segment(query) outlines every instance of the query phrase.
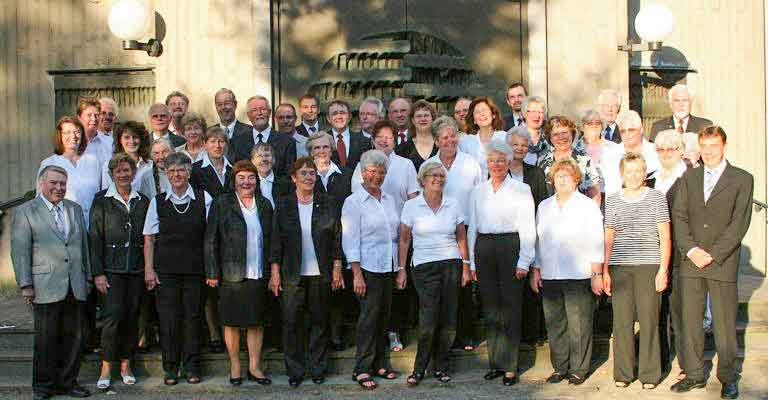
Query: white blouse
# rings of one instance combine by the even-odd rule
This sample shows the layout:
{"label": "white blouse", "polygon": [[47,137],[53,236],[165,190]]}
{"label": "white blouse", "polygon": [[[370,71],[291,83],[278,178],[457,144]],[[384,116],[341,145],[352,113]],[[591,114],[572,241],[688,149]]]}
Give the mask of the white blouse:
{"label": "white blouse", "polygon": [[319,276],[320,274],[319,265],[312,237],[312,215],[314,204],[314,202],[309,204],[298,204],[300,220],[301,236],[301,246],[302,250],[301,257],[301,276]]}
{"label": "white blouse", "polygon": [[687,165],[680,159],[679,163],[674,172],[668,179],[661,179],[661,168],[654,173],[652,177],[655,178],[655,183],[654,188],[660,191],[665,194],[677,180],[680,177],[685,173],[687,169]]}
{"label": "white blouse", "polygon": [[259,177],[260,193],[269,201],[272,206],[274,211],[275,203],[273,198],[272,191],[275,179],[274,172],[270,170],[270,174],[266,177],[263,178]]}
{"label": "white blouse", "polygon": [[436,213],[430,208],[422,194],[416,197],[407,201],[404,206],[401,217],[401,223],[411,228],[412,232],[413,252],[413,265],[417,267],[422,264],[430,262],[454,259],[461,259],[456,234],[457,225],[464,222],[464,213],[456,200],[443,194],[442,203]]}
{"label": "white blouse", "polygon": [[590,198],[578,192],[573,192],[562,208],[558,203],[555,195],[542,201],[539,205],[537,219],[537,231],[538,239],[536,257],[536,266],[540,269],[542,280],[589,279],[591,275],[593,262],[603,264],[604,256],[604,240],[603,217],[598,205]]}
{"label": "white blouse", "polygon": [[[605,194],[610,195],[619,191],[622,187],[622,179],[619,168],[620,162],[622,158],[626,153],[623,143],[613,146],[605,148],[602,156],[601,169],[605,182]],[[660,169],[660,165],[654,144],[643,139],[641,152],[646,162],[646,171],[648,175]]]}
{"label": "white blouse", "polygon": [[[419,189],[415,167],[411,161],[392,152],[389,156],[389,163],[384,181],[381,189],[392,196],[395,203],[396,209],[399,215],[408,196],[417,193]],[[362,184],[361,165],[358,163],[353,174],[352,181],[352,192],[364,191]]]}
{"label": "white blouse", "polygon": [[517,232],[520,238],[520,249],[516,267],[527,271],[535,259],[536,230],[535,225],[535,207],[530,187],[526,184],[519,182],[508,175],[498,190],[494,193],[490,178],[474,188],[470,202],[469,215],[468,241],[470,256],[470,268],[474,271],[476,267],[474,249],[478,234],[500,234]]}
{"label": "white blouse", "polygon": [[[457,202],[462,214],[462,221],[466,219],[468,214],[470,197],[472,191],[475,186],[484,180],[480,166],[474,158],[468,154],[457,151],[454,161],[450,169],[446,168],[448,172],[443,196],[452,198]],[[440,159],[440,151],[435,155],[424,162],[436,161],[442,163]]]}
{"label": "white blouse", "polygon": [[112,158],[113,154],[114,140],[112,136],[102,133],[98,133],[94,138],[89,141],[84,154],[89,154],[95,156],[99,161],[101,163],[108,161]]}
{"label": "white blouse", "polygon": [[259,279],[263,277],[263,256],[262,252],[263,246],[263,231],[260,222],[258,210],[254,199],[253,208],[247,208],[237,195],[238,200],[246,225],[246,279]]}
{"label": "white blouse", "polygon": [[66,170],[68,176],[67,181],[67,187],[65,198],[74,202],[81,206],[84,216],[86,227],[89,227],[89,216],[90,210],[95,194],[102,189],[101,180],[101,164],[96,156],[89,154],[82,154],[75,165],[68,159],[61,155],[54,154],[41,161],[37,176],[44,167],[52,165],[58,166]]}
{"label": "white blouse", "polygon": [[396,207],[394,197],[383,191],[381,193],[381,202],[364,190],[359,190],[345,199],[342,211],[342,245],[348,263],[359,262],[361,268],[369,272],[380,273],[399,271],[398,256],[398,237],[399,213]]}
{"label": "white blouse", "polygon": [[[488,171],[486,153],[486,145],[481,142],[479,134],[467,135],[463,136],[459,142],[459,150],[472,156],[478,163],[481,169],[481,179],[485,180],[488,176]],[[491,138],[498,137],[504,134],[504,140],[506,137],[506,132],[498,131],[499,132],[494,132]]]}

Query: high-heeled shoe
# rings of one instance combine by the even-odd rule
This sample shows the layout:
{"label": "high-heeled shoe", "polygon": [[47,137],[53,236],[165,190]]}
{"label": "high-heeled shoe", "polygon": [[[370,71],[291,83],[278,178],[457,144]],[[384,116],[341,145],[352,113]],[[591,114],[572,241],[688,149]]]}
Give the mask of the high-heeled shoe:
{"label": "high-heeled shoe", "polygon": [[230,375],[228,375],[228,379],[230,384],[233,386],[239,386],[242,384],[243,380],[243,378],[241,377],[234,377],[234,378]]}
{"label": "high-heeled shoe", "polygon": [[247,374],[248,376],[248,380],[250,381],[254,381],[258,384],[261,385],[269,385],[272,383],[271,379],[267,377],[259,378],[255,376],[254,376],[249,370]]}

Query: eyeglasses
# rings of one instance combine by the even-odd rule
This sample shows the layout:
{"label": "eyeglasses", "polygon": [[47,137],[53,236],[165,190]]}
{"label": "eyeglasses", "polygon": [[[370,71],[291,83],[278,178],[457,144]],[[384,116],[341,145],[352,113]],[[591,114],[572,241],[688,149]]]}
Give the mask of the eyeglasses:
{"label": "eyeglasses", "polygon": [[487,159],[487,164],[507,164],[509,160],[505,159],[489,159],[488,161]]}
{"label": "eyeglasses", "polygon": [[434,173],[432,174],[426,174],[425,177],[435,179],[446,179],[446,175],[441,173]]}
{"label": "eyeglasses", "polygon": [[677,152],[679,151],[679,147],[668,147],[664,148],[658,147],[657,146],[656,151],[660,153],[671,152]]}
{"label": "eyeglasses", "polygon": [[602,125],[601,121],[589,121],[584,123],[584,126],[602,126]]}
{"label": "eyeglasses", "polygon": [[372,174],[380,176],[384,176],[386,175],[386,171],[378,169],[367,169],[363,172],[370,174]]}
{"label": "eyeglasses", "polygon": [[297,175],[303,177],[307,177],[316,176],[316,171],[314,170],[300,170],[296,172]]}

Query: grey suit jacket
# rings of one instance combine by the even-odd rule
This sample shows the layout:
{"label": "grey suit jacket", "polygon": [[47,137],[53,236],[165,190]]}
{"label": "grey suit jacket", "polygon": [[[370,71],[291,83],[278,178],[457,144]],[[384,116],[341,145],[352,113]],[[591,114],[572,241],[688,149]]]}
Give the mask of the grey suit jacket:
{"label": "grey suit jacket", "polygon": [[[649,138],[650,141],[654,141],[659,132],[670,129],[675,129],[673,117],[671,116],[658,121],[653,124]],[[690,114],[686,130],[686,131],[691,132],[698,133],[700,130],[713,124],[711,120],[691,115]]]}
{"label": "grey suit jacket", "polygon": [[12,224],[11,255],[17,282],[20,287],[32,286],[35,291],[34,303],[41,304],[57,302],[66,299],[70,285],[76,299],[86,301],[91,268],[89,259],[88,236],[81,207],[70,200],[62,200],[69,223],[69,234],[65,239],[57,230],[52,216],[46,205],[39,196],[15,208]]}
{"label": "grey suit jacket", "polygon": [[[750,225],[754,179],[752,175],[742,169],[734,167],[728,163],[706,202],[704,200],[704,166],[690,169],[678,180],[679,186],[676,191],[672,211],[672,221],[674,244],[680,255],[680,276],[698,277],[727,282],[736,282],[740,256],[741,243]],[[708,266],[700,270],[686,255],[693,247],[698,247],[708,252],[715,261]]]}

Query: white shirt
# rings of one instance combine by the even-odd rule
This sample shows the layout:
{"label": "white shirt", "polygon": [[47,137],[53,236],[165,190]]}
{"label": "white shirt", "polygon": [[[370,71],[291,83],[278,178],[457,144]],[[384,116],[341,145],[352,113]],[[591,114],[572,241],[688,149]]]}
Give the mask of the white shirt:
{"label": "white shirt", "polygon": [[[144,160],[143,158],[139,158],[137,165],[137,170],[131,185],[132,189],[138,191],[141,187],[144,176],[147,172],[152,173],[153,162],[150,160]],[[108,164],[110,160],[108,160],[103,163],[101,170],[101,187],[108,188],[113,182],[109,172]]]}
{"label": "white shirt", "polygon": [[470,256],[470,267],[473,271],[476,267],[474,249],[478,234],[497,234],[518,232],[520,240],[520,249],[516,267],[522,269],[527,270],[534,260],[536,239],[535,216],[535,207],[530,187],[507,176],[498,190],[494,193],[490,179],[476,186],[472,192],[469,208],[469,218],[468,241]]}
{"label": "white shirt", "polygon": [[687,165],[681,160],[680,160],[675,170],[671,176],[667,179],[662,179],[661,175],[662,169],[658,169],[652,176],[655,180],[654,188],[666,194],[671,187],[679,177],[680,177],[685,173],[687,169]]}
{"label": "white shirt", "polygon": [[330,161],[330,166],[326,171],[325,175],[320,174],[318,170],[318,175],[320,178],[324,188],[327,190],[327,186],[329,181],[330,176],[335,172],[341,174],[341,170],[336,165],[333,161]]}
{"label": "white shirt", "polygon": [[61,201],[55,205],[49,201],[42,195],[37,195],[42,199],[48,210],[51,218],[52,218],[53,226],[57,229],[55,213],[54,208],[58,208],[61,216],[64,229],[64,237],[68,239],[70,229],[69,225],[69,219],[66,209]]}
{"label": "white shirt", "polygon": [[296,143],[296,153],[297,159],[303,157],[307,156],[309,155],[306,149],[306,142],[308,138],[294,131],[292,137]]}
{"label": "white shirt", "polygon": [[591,277],[593,263],[603,263],[604,257],[604,234],[602,214],[597,204],[590,198],[578,192],[573,192],[562,208],[557,201],[556,196],[552,196],[542,201],[538,207],[537,226],[538,241],[536,255],[536,266],[540,269],[542,279],[548,280],[561,279],[571,279],[576,280],[587,279]]}
{"label": "white shirt", "polygon": [[95,137],[88,142],[86,149],[84,153],[93,155],[103,164],[112,158],[113,154],[114,139],[106,133],[98,133]]}
{"label": "white shirt", "polygon": [[690,119],[690,114],[681,119],[683,120],[679,121],[674,115],[672,116],[674,128],[676,131],[680,125],[681,121],[682,123],[683,128],[683,132],[687,132],[687,129],[688,123]]}
{"label": "white shirt", "polygon": [[263,246],[262,242],[263,238],[263,232],[260,223],[258,209],[254,198],[253,208],[247,208],[240,199],[238,195],[238,200],[246,225],[246,279],[259,279],[263,277],[263,256],[262,252]]}
{"label": "white shirt", "polygon": [[266,144],[271,133],[271,128],[272,127],[268,126],[264,129],[265,130],[260,132],[255,128],[252,129],[252,132],[254,144],[256,144],[259,142],[258,135],[261,134],[263,136],[261,141]]}
{"label": "white shirt", "polygon": [[76,165],[63,156],[54,154],[43,160],[40,165],[37,176],[44,167],[51,165],[59,166],[66,170],[67,174],[67,187],[65,198],[74,202],[81,206],[84,216],[86,227],[89,227],[89,216],[90,210],[95,194],[101,190],[101,164],[95,156],[88,154],[81,155]]}
{"label": "white shirt", "polygon": [[[605,181],[605,194],[610,195],[620,190],[623,182],[619,169],[619,165],[622,157],[627,153],[623,142],[614,146],[604,147],[600,165],[602,174]],[[654,144],[643,139],[641,154],[644,158],[646,162],[646,171],[648,175],[660,169],[660,165]]]}
{"label": "white shirt", "polygon": [[220,120],[219,126],[224,130],[227,135],[229,140],[231,140],[235,132],[235,128],[237,121],[235,118],[230,124],[226,125],[222,122]]}
{"label": "white shirt", "polygon": [[[350,146],[350,133],[349,128],[347,128],[342,132],[341,133],[343,143],[344,141],[346,154],[347,158],[349,156]],[[338,140],[339,132],[332,128],[331,133],[334,142],[335,144]]]}
{"label": "white shirt", "polygon": [[[319,132],[319,121],[316,120],[314,124],[312,125],[307,124],[306,122],[302,121],[302,124],[306,130],[309,136],[310,136],[318,132]],[[314,126],[314,131],[310,128],[313,128]]]}
{"label": "white shirt", "polygon": [[187,143],[184,144],[175,148],[175,152],[182,153],[189,157],[191,161],[191,163],[194,163],[202,159],[203,155],[208,153],[207,152],[204,148],[200,150],[197,154],[198,155],[194,157],[186,150],[187,144]]}
{"label": "white shirt", "polygon": [[128,201],[125,200],[118,192],[114,183],[111,183],[108,188],[106,193],[105,193],[104,197],[111,197],[113,198],[125,206],[130,213],[130,200],[134,198],[138,198],[140,197],[138,193],[135,189],[131,188]]}
{"label": "white shirt", "polygon": [[365,137],[369,139],[373,138],[371,137],[373,136],[369,133],[363,130],[361,130],[361,134]]}
{"label": "white shirt", "polygon": [[430,208],[422,193],[420,195],[406,202],[402,211],[401,223],[412,229],[413,253],[413,265],[417,266],[425,263],[453,259],[461,259],[456,234],[457,225],[464,222],[464,213],[456,200],[444,194],[441,205],[436,213]]}
{"label": "white shirt", "polygon": [[366,190],[360,190],[349,196],[344,202],[341,219],[342,225],[342,245],[348,263],[359,262],[361,268],[373,273],[382,273],[398,271],[398,238],[399,214],[393,197],[382,190],[380,202]]}
{"label": "white shirt", "polygon": [[[481,169],[481,179],[485,180],[488,176],[488,171],[486,153],[486,144],[481,143],[479,133],[474,135],[465,135],[459,142],[459,150],[472,156],[478,163]],[[492,134],[491,139],[492,140],[497,137],[501,137],[502,142],[506,143],[506,132],[499,131]]]}
{"label": "white shirt", "polygon": [[259,176],[260,191],[263,197],[264,197],[269,201],[272,206],[274,211],[275,205],[274,199],[272,195],[272,190],[274,183],[275,178],[274,173],[271,169],[268,176],[263,178]]}
{"label": "white shirt", "polygon": [[298,204],[300,220],[301,236],[301,247],[302,251],[301,256],[301,276],[319,276],[320,274],[319,266],[312,236],[312,224],[311,224],[314,202],[307,204]]}
{"label": "white shirt", "polygon": [[[446,168],[448,173],[443,195],[455,199],[463,214],[462,220],[465,220],[468,214],[470,197],[473,188],[478,184],[484,180],[481,169],[479,165],[472,156],[457,150],[454,161],[450,169]],[[424,164],[431,161],[436,161],[442,163],[440,159],[440,151],[436,155],[426,160]]]}
{"label": "white shirt", "polygon": [[714,173],[713,177],[712,186],[713,190],[717,184],[724,170],[727,165],[726,159],[724,157],[719,164],[713,170],[705,165],[704,166],[704,194],[705,202],[708,201],[709,196],[712,193],[706,193],[707,173]]}
{"label": "white shirt", "polygon": [[408,136],[408,129],[406,128],[402,130],[403,137],[401,142],[401,140],[399,136],[401,131],[398,129],[395,133],[394,131],[395,136],[395,140],[396,146],[398,146],[409,141],[410,140]]}
{"label": "white shirt", "polygon": [[[417,193],[419,189],[415,167],[410,160],[398,155],[394,151],[389,154],[389,164],[387,168],[387,173],[381,188],[385,192],[392,196],[395,203],[396,210],[399,215],[408,196]],[[352,179],[352,192],[364,191],[362,184],[361,164],[357,164]]]}
{"label": "white shirt", "polygon": [[169,128],[169,130],[160,135],[156,132],[152,131],[152,141],[160,139],[165,139],[169,141],[169,144],[171,140],[169,136],[173,133],[172,132]]}
{"label": "white shirt", "polygon": [[[150,168],[146,170],[141,179],[141,183],[138,191],[151,199],[157,195],[158,193],[155,188],[155,182],[153,168]],[[158,175],[160,192],[166,192],[170,190],[170,183],[166,175],[162,170],[158,170]]]}
{"label": "white shirt", "polygon": [[222,186],[225,185],[226,177],[226,169],[228,165],[231,169],[233,167],[225,156],[222,157],[224,163],[221,171],[217,170],[208,156],[207,152],[205,152],[201,155],[200,160],[202,159],[201,168],[205,168],[208,166],[212,167],[216,175]]}
{"label": "white shirt", "polygon": [[[144,235],[153,235],[159,233],[159,219],[157,210],[156,197],[152,197],[146,214],[143,232]],[[165,200],[169,199],[173,204],[180,205],[185,204],[191,201],[196,200],[192,186],[188,184],[185,193],[180,197],[169,187],[165,196]],[[212,202],[212,197],[207,192],[203,191],[204,195],[204,202],[206,218],[207,218],[210,206]]]}

